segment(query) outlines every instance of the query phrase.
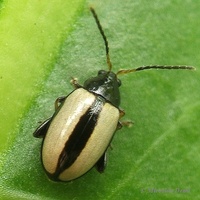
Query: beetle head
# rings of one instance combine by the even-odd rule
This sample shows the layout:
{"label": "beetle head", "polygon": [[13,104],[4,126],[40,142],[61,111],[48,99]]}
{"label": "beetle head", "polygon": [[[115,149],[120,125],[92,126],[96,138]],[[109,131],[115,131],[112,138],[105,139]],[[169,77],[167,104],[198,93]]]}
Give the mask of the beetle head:
{"label": "beetle head", "polygon": [[121,81],[117,78],[116,74],[110,71],[101,70],[97,73],[99,74],[95,77],[90,78],[86,80],[83,87],[89,91],[99,95],[103,97],[108,101],[114,105],[114,106],[118,107],[120,103],[120,97],[119,88],[121,84]]}

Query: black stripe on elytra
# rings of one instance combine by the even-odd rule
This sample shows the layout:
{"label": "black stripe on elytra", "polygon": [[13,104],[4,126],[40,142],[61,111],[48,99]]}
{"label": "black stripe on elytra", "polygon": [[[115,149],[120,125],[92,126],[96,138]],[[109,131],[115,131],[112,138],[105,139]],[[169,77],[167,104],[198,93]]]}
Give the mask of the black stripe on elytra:
{"label": "black stripe on elytra", "polygon": [[99,115],[102,109],[105,102],[105,101],[102,97],[98,96],[90,107],[80,118],[72,133],[67,141],[58,161],[57,168],[54,174],[54,178],[58,178],[59,174],[61,173],[72,165],[80,154],[81,152],[84,148],[89,139],[92,134],[97,122],[98,118]]}

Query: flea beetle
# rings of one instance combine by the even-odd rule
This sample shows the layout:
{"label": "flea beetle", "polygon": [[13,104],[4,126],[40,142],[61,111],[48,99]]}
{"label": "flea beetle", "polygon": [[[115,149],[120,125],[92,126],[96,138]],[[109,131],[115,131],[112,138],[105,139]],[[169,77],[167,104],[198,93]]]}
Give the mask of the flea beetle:
{"label": "flea beetle", "polygon": [[125,114],[124,111],[119,108],[120,102],[120,94],[119,89],[121,82],[118,78],[119,75],[149,69],[186,69],[191,70],[195,68],[188,66],[158,66],[160,65],[137,67],[139,68],[125,70],[121,70],[116,73],[112,72],[112,66],[109,55],[109,49],[108,42],[95,11],[91,6],[90,10],[95,20],[102,37],[105,44],[107,64],[108,64],[108,70],[100,70],[96,77],[92,77],[86,80],[82,87],[74,78],[72,82],[75,88],[71,93],[66,96],[57,98],[55,102],[55,113],[37,128],[34,133],[34,137],[42,137],[43,139],[41,151],[41,158],[44,169],[50,179],[56,181],[69,181],[78,178],[95,166],[99,172],[103,172],[106,165],[106,153],[107,149],[110,144],[116,130],[122,128],[122,123],[118,120]]}

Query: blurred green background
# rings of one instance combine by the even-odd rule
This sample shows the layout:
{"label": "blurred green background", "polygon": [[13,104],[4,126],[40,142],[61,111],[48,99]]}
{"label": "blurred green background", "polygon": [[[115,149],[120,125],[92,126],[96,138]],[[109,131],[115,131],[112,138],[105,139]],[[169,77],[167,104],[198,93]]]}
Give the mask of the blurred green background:
{"label": "blurred green background", "polygon": [[[125,1],[86,1],[76,0],[72,2],[68,1],[19,1],[0,1],[0,106],[0,199],[6,199],[131,199],[199,199],[200,161],[200,153],[199,120],[200,116],[199,89],[200,81],[199,77],[200,55],[199,51],[200,45],[200,2],[191,0],[185,1],[178,0],[154,1],[141,0],[133,1],[129,0]],[[79,179],[66,183],[56,183],[49,181],[44,172],[40,160],[40,152],[41,140],[32,137],[32,133],[40,122],[52,115],[54,111],[54,102],[57,97],[68,94],[73,88],[70,84],[71,77],[77,77],[81,84],[89,77],[96,75],[98,69],[107,69],[104,44],[88,7],[92,5],[95,8],[109,42],[110,54],[113,65],[113,72],[123,68],[132,68],[149,64],[172,65],[184,64],[196,67],[196,71],[181,70],[177,71],[163,70],[145,71],[122,76],[121,97],[121,106],[126,112],[125,120],[130,119],[134,121],[134,126],[130,128],[125,127],[117,132],[112,143],[112,150],[108,149],[108,166],[104,173],[99,175],[94,168]]]}

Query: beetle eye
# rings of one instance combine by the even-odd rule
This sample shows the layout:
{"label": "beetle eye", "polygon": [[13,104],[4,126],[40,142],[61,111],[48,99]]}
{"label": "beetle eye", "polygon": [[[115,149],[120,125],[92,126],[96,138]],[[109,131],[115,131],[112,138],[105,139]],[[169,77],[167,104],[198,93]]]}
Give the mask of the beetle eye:
{"label": "beetle eye", "polygon": [[99,70],[98,73],[98,75],[101,75],[106,73],[106,71],[104,70]]}
{"label": "beetle eye", "polygon": [[119,79],[117,79],[118,85],[120,88],[121,84],[121,80]]}

